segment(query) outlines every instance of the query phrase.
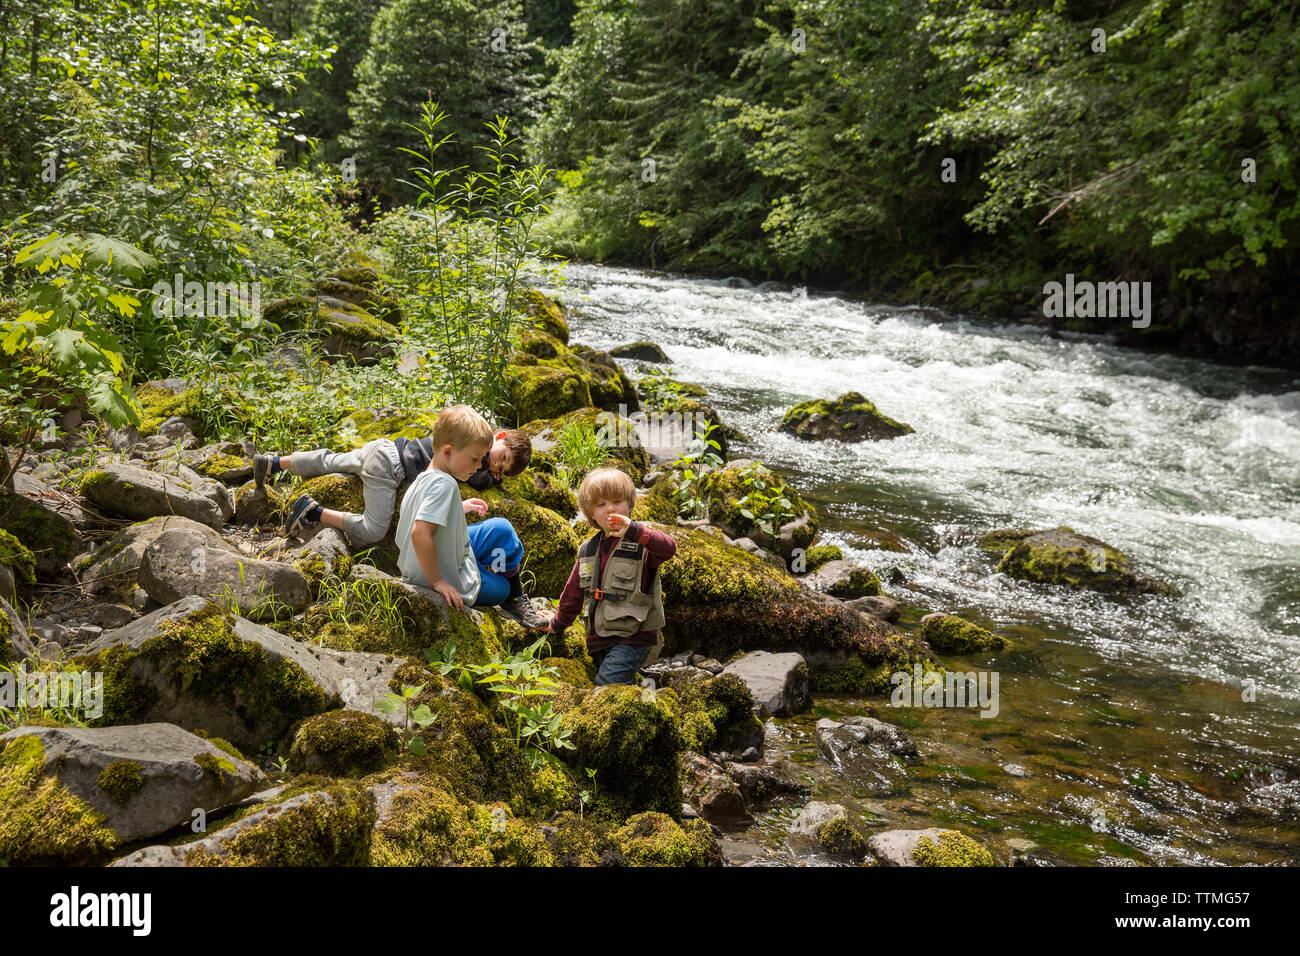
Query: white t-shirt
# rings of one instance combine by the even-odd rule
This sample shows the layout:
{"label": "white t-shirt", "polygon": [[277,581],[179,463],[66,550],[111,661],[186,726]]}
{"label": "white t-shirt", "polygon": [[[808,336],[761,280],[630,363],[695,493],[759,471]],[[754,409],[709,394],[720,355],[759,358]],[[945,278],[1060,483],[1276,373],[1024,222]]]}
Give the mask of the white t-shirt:
{"label": "white t-shirt", "polygon": [[411,484],[402,502],[396,535],[399,551],[398,565],[404,580],[428,588],[430,584],[419,564],[411,538],[411,532],[416,519],[435,524],[434,545],[439,572],[442,578],[458,590],[467,605],[476,600],[481,584],[479,569],[471,548],[458,484],[454,477],[438,469],[430,468],[421,473]]}

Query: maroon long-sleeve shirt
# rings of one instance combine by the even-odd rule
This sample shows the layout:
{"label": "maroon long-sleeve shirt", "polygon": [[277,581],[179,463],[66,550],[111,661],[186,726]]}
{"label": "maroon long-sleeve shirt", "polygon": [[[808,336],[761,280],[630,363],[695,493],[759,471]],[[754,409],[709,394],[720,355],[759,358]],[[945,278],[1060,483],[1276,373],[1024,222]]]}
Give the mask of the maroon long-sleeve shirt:
{"label": "maroon long-sleeve shirt", "polygon": [[[675,554],[676,544],[673,537],[632,520],[623,538],[642,544],[648,551],[641,588],[649,593],[657,566]],[[585,595],[579,583],[578,565],[576,561],[560,597],[557,613],[552,623],[553,632],[560,633],[580,615]],[[607,650],[617,644],[650,645],[657,643],[658,630],[648,630],[629,637],[604,637],[594,634],[587,634],[588,650],[594,653]],[[620,540],[601,531],[599,535],[598,560],[596,582],[601,580],[607,559]]]}

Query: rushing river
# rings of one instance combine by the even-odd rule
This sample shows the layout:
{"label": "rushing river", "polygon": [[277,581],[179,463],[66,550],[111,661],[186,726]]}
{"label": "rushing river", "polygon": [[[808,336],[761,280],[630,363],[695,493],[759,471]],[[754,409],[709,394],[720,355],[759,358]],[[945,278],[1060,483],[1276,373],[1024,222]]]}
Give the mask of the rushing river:
{"label": "rushing river", "polygon": [[[950,658],[951,665],[1000,673],[1000,713],[984,721],[973,710],[891,708],[887,699],[820,698],[813,714],[774,722],[768,752],[794,763],[819,798],[846,804],[863,828],[956,826],[1007,856],[1034,843],[1045,857],[1072,863],[1300,863],[1300,825],[1240,810],[1253,790],[1300,779],[1300,379],[1277,369],[1226,367],[1187,358],[1121,349],[1094,335],[1051,338],[1039,327],[937,317],[932,311],[865,304],[836,297],[572,264],[560,294],[581,313],[570,323],[575,340],[601,348],[648,337],[666,349],[676,378],[702,383],[721,416],[751,439],[732,452],[758,458],[785,474],[822,514],[822,542],[839,544],[849,558],[881,571],[898,567],[905,583],[885,587],[904,606],[904,629],[932,610],[954,611],[1013,639],[1011,652]],[[998,575],[972,538],[993,528],[1070,526],[1125,551],[1138,567],[1179,586],[1185,597],[1121,600],[1020,582]],[[904,790],[883,796],[864,794],[851,779],[815,760],[812,730],[817,717],[861,713],[906,726],[922,751]],[[797,401],[860,391],[887,415],[913,425],[916,433],[883,443],[805,443],[775,430],[783,411]],[[789,863],[782,837],[797,808],[778,806],[735,838],[738,855]],[[871,533],[884,529],[903,540],[907,553],[872,549]]]}

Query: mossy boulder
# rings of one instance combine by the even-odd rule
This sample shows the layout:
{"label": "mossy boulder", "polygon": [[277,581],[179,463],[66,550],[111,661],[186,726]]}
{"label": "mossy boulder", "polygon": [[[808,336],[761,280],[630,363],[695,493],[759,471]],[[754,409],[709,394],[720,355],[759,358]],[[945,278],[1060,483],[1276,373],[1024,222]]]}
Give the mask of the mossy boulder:
{"label": "mossy boulder", "polygon": [[363,486],[361,480],[355,476],[342,474],[327,474],[306,479],[297,487],[292,495],[286,494],[282,498],[286,506],[301,495],[309,495],[325,508],[359,514],[364,512]]}
{"label": "mossy boulder", "polygon": [[360,777],[378,770],[397,759],[399,747],[399,739],[394,727],[374,715],[351,710],[337,710],[307,718],[298,730],[289,754],[289,767],[296,773],[317,773],[341,777]]}
{"label": "mossy boulder", "polygon": [[316,296],[336,299],[363,309],[382,321],[399,327],[405,318],[398,300],[386,289],[380,286],[377,278],[361,283],[351,281],[336,274],[320,278],[312,287],[312,291]]}
{"label": "mossy boulder", "polygon": [[303,792],[292,787],[278,798],[199,840],[173,845],[148,846],[114,862],[113,866],[243,866],[276,867],[368,866],[372,831],[375,820],[375,805],[371,792],[358,784],[346,781]]}
{"label": "mossy boulder", "polygon": [[840,548],[835,545],[816,545],[805,550],[804,557],[804,571],[811,573],[816,571],[825,564],[831,561],[845,560]]}
{"label": "mossy boulder", "polygon": [[869,569],[849,562],[833,560],[825,563],[805,579],[807,584],[819,591],[844,600],[850,600],[861,597],[881,594],[881,582],[875,573]]}
{"label": "mossy boulder", "polygon": [[[633,422],[612,412],[589,406],[552,418],[530,421],[521,428],[533,442],[534,454],[557,454],[560,433],[568,426],[584,426],[589,428],[607,445],[608,457],[597,467],[616,467],[628,473],[635,485],[640,485],[649,466],[649,460],[645,451],[636,439],[636,430]],[[585,471],[577,470],[574,476],[575,482],[585,475]]]}
{"label": "mossy boulder", "polygon": [[443,598],[431,589],[415,586],[366,565],[354,565],[333,600],[309,607],[297,630],[305,640],[336,650],[379,653],[422,660],[424,648],[438,647],[454,639],[460,659],[483,664],[493,655],[505,652],[505,622],[494,609],[450,609]]}
{"label": "mossy boulder", "polygon": [[[1099,540],[1063,526],[1052,530],[1035,531],[1024,535],[1005,552],[996,570],[1012,577],[1035,582],[1092,590],[1107,594],[1179,596],[1181,592],[1175,587],[1135,569],[1123,553]],[[1019,530],[1013,532],[998,532],[980,539],[991,547],[994,543],[1011,542],[1011,534],[1020,535]]]}
{"label": "mossy boulder", "polygon": [[876,406],[859,393],[849,392],[832,401],[822,399],[798,403],[786,411],[780,423],[779,430],[806,440],[818,440],[831,439],[848,442],[888,439],[912,433],[914,429],[881,413]]}
{"label": "mossy boulder", "polygon": [[0,737],[0,744],[18,741],[29,748],[35,739],[43,756],[43,773],[90,806],[120,842],[151,836],[190,822],[194,808],[210,811],[245,798],[266,782],[258,768],[242,760],[232,760],[210,742],[169,723],[152,723],[112,728],[48,727],[21,727]]}
{"label": "mossy boulder", "polygon": [[634,866],[661,866],[684,867],[722,866],[721,850],[706,821],[699,819],[688,820],[681,823],[663,813],[645,812],[629,818],[625,824],[613,832],[612,841],[626,862]]}
{"label": "mossy boulder", "polygon": [[532,320],[536,328],[558,340],[562,344],[567,345],[569,341],[569,331],[564,309],[560,303],[536,289],[522,289],[518,295],[519,304]]}
{"label": "mossy boulder", "polygon": [[937,612],[923,616],[920,623],[922,636],[936,650],[947,653],[964,654],[985,651],[999,651],[1008,649],[1012,643],[1004,637],[954,615]]}
{"label": "mossy boulder", "polygon": [[[462,497],[478,496],[488,504],[487,518],[503,517],[510,522],[524,546],[522,573],[531,574],[534,583],[529,592],[534,596],[559,597],[576,561],[579,539],[567,520],[554,511],[524,498],[511,497],[505,490],[492,488],[478,493],[462,484]],[[473,525],[485,518],[471,514],[466,520]]]}
{"label": "mossy boulder", "polygon": [[827,854],[855,862],[860,860],[866,855],[868,847],[866,839],[844,817],[830,820],[817,831],[816,837],[819,847]]}
{"label": "mossy boulder", "polygon": [[609,354],[614,357],[658,364],[670,364],[671,360],[659,345],[649,340],[640,340],[614,347],[609,350]]}
{"label": "mossy boulder", "polygon": [[374,364],[380,357],[394,353],[392,344],[400,335],[398,328],[362,307],[333,296],[307,296],[290,297],[273,302],[263,309],[262,318],[284,329],[303,329],[319,334],[325,351],[350,357],[359,364]]}
{"label": "mossy boulder", "polygon": [[992,854],[973,839],[954,830],[939,828],[929,828],[921,830],[889,830],[874,834],[868,841],[868,848],[881,865],[901,867],[934,866],[946,867],[995,866]]}
{"label": "mossy boulder", "polygon": [[724,673],[713,677],[670,679],[668,685],[679,697],[679,722],[685,749],[698,753],[724,752],[739,755],[751,747],[762,748],[764,731],[762,723],[755,714],[753,697],[745,683],[737,675]]}
{"label": "mossy boulder", "polygon": [[524,353],[539,359],[552,359],[558,357],[566,352],[565,345],[552,335],[539,330],[526,329],[522,332],[520,350]]}
{"label": "mossy boulder", "polygon": [[136,430],[141,437],[155,436],[162,423],[173,417],[184,418],[197,435],[201,429],[199,416],[203,405],[204,398],[201,390],[181,380],[167,379],[144,383],[134,390],[142,410],[141,420]]}
{"label": "mossy boulder", "polygon": [[[0,528],[0,564],[8,568],[17,587],[25,590],[36,584],[36,560],[31,550],[12,534]],[[0,597],[12,598],[13,596],[0,593]]]}
{"label": "mossy boulder", "polygon": [[577,501],[574,491],[547,472],[528,468],[520,475],[504,478],[501,488],[503,494],[511,498],[524,500],[548,509],[567,519],[577,516]]}
{"label": "mossy boulder", "polygon": [[91,721],[92,727],[158,722],[173,723],[188,729],[202,727],[250,752],[281,736],[297,721],[341,704],[336,682],[328,678],[318,659],[286,637],[228,614],[201,598],[188,598],[100,637],[74,660],[79,669],[104,672],[103,714]]}
{"label": "mossy boulder", "polygon": [[671,689],[647,695],[638,687],[611,684],[587,694],[578,706],[564,715],[563,726],[571,731],[571,741],[576,747],[571,759],[574,766],[594,769],[597,801],[620,816],[648,810],[658,811],[676,818],[681,813],[682,793],[678,775],[679,757],[684,745],[678,727],[678,703]]}
{"label": "mossy boulder", "polygon": [[[0,527],[20,543],[32,557],[35,573],[42,577],[57,577],[66,568],[68,561],[81,552],[85,545],[72,522],[55,511],[12,490],[0,486]],[[9,551],[0,543],[0,555]],[[15,557],[19,563],[24,563],[22,557]],[[19,573],[15,570],[15,580],[19,580]]]}
{"label": "mossy boulder", "polygon": [[665,654],[688,648],[723,661],[743,650],[798,651],[808,663],[813,691],[872,693],[887,690],[891,671],[910,668],[914,662],[934,660],[925,644],[879,620],[865,618],[841,602],[805,588],[792,576],[704,530],[658,527],[677,541],[677,555],[661,565],[666,616]]}
{"label": "mossy boulder", "polygon": [[348,439],[344,442],[351,448],[358,448],[372,440],[385,438],[390,439],[401,437],[414,440],[429,438],[438,415],[435,409],[400,409],[393,406],[375,409],[363,409],[355,411],[344,417],[339,426],[341,430]]}
{"label": "mossy boulder", "polygon": [[373,788],[379,812],[371,843],[371,863],[376,866],[554,866],[554,858],[544,838],[532,824],[512,816],[504,804],[463,803],[437,784],[396,781]]}
{"label": "mossy boulder", "polygon": [[25,734],[3,741],[0,757],[0,857],[12,864],[82,864],[92,862],[113,850],[119,842],[116,833],[106,824],[104,815],[60,783],[57,777],[45,775],[45,750],[39,735]]}
{"label": "mossy boulder", "polygon": [[153,542],[169,531],[186,530],[199,534],[207,546],[214,549],[228,549],[229,546],[219,533],[209,526],[188,518],[173,516],[158,516],[128,526],[109,539],[99,550],[79,558],[74,567],[83,588],[93,594],[122,603],[128,603],[139,583],[139,569],[146,551]]}
{"label": "mossy boulder", "polygon": [[555,418],[569,412],[593,405],[590,384],[590,375],[565,367],[560,368],[541,365],[510,365],[507,371],[510,388],[510,400],[517,423],[524,423]]}

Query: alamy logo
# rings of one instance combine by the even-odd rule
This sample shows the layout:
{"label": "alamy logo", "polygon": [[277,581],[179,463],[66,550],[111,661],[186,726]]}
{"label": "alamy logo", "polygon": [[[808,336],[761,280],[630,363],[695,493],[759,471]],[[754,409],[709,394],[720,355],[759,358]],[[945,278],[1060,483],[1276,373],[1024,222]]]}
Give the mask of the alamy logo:
{"label": "alamy logo", "polygon": [[1096,283],[1089,281],[1076,282],[1073,274],[1067,274],[1065,283],[1049,282],[1043,286],[1044,302],[1042,308],[1044,316],[1053,318],[1070,317],[1131,318],[1133,328],[1147,328],[1151,321],[1152,299],[1151,282],[1108,282]]}
{"label": "alamy logo", "polygon": [[629,413],[626,404],[620,404],[618,413],[602,412],[596,418],[596,437],[606,448],[623,448],[676,446],[684,436],[694,436],[708,429],[707,416],[691,412],[659,411]]}
{"label": "alamy logo", "polygon": [[917,663],[912,672],[898,671],[891,674],[890,682],[893,687],[890,703],[895,707],[980,707],[979,717],[986,719],[996,717],[1000,710],[999,693],[1000,672],[974,671],[969,672],[947,671],[945,675],[933,670],[922,673],[922,665]]}
{"label": "alamy logo", "polygon": [[148,936],[151,930],[151,893],[81,893],[78,886],[73,885],[69,893],[56,893],[51,898],[50,925],[56,927],[132,927],[134,936]]}
{"label": "alamy logo", "polygon": [[27,672],[25,664],[20,663],[14,671],[0,671],[0,708],[13,709],[21,704],[30,709],[40,710],[57,708],[78,711],[88,718],[97,718],[103,714],[104,681],[102,672],[64,672],[48,673],[41,671]]}
{"label": "alamy logo", "polygon": [[261,305],[261,282],[200,282],[195,280],[185,281],[183,273],[175,273],[172,283],[160,279],[153,287],[153,314],[156,319],[169,315],[175,317],[182,315],[225,318],[244,314],[259,315]]}

